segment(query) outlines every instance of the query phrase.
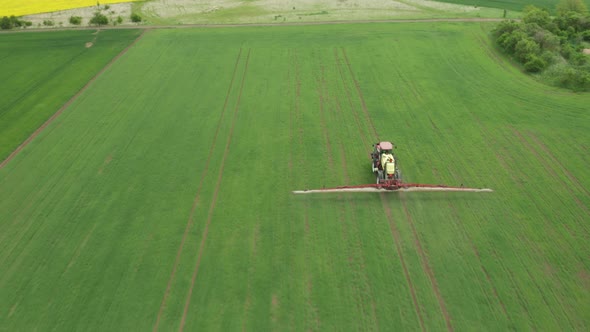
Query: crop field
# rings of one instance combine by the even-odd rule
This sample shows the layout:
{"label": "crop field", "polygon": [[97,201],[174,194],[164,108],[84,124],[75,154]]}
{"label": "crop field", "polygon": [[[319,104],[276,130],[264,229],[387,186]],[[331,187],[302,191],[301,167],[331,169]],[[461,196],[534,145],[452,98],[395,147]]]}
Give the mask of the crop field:
{"label": "crop field", "polygon": [[[133,3],[134,11],[140,13],[147,24],[188,24],[197,23],[201,24],[222,23],[263,23],[284,24],[308,22],[318,22],[352,20],[380,20],[403,19],[436,18],[501,18],[504,14],[503,9],[478,7],[468,4],[460,5],[436,1],[418,0],[325,0],[320,3],[316,0],[300,0],[294,1],[272,0],[203,0],[199,1],[183,0],[154,0]],[[520,13],[512,11],[507,13],[507,18],[519,17]]]}
{"label": "crop field", "polygon": [[[477,23],[401,23],[280,27],[253,27],[149,30],[24,149],[0,170],[0,330],[151,330],[155,331],[248,330],[590,330],[590,188],[590,112],[590,94],[576,94],[542,85],[499,56],[488,41],[489,25]],[[494,193],[413,193],[293,195],[291,190],[375,182],[369,169],[371,144],[380,139],[394,141],[405,181],[494,188]]]}
{"label": "crop field", "polygon": [[113,58],[139,35],[139,30],[129,30],[125,31],[102,31],[98,34],[94,31],[80,31],[58,32],[47,34],[0,34],[0,70],[5,78],[0,83],[0,160],[3,160],[23,142],[68,100],[78,92],[81,88]]}
{"label": "crop field", "polygon": [[106,5],[110,4],[137,1],[135,0],[104,0],[100,1],[90,0],[0,0],[0,16],[12,16],[10,15],[18,16],[34,14],[51,12],[70,9],[95,6],[99,3],[102,5]]}
{"label": "crop field", "polygon": [[[557,0],[537,0],[535,1],[523,0],[456,0],[436,0],[438,1],[464,5],[477,6],[484,7],[497,8],[517,11],[521,11],[528,5],[533,5],[538,7],[547,9],[551,11],[555,11],[557,4],[561,1]],[[586,3],[587,6],[590,6],[590,0],[583,0],[582,2]]]}

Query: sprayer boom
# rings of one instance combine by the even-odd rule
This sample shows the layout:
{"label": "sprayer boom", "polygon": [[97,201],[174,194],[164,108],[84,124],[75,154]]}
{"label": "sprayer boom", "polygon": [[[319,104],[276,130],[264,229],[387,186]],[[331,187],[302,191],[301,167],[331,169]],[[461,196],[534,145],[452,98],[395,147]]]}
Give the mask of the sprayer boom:
{"label": "sprayer boom", "polygon": [[372,170],[375,175],[377,180],[375,184],[370,184],[351,186],[342,186],[331,188],[292,191],[296,194],[327,193],[358,192],[413,192],[417,191],[426,192],[439,192],[443,191],[450,192],[492,192],[492,189],[484,188],[476,188],[458,187],[443,185],[422,184],[416,183],[403,183],[397,165],[397,159],[393,152],[394,145],[389,142],[382,142],[374,144],[374,149],[370,156],[372,160]]}

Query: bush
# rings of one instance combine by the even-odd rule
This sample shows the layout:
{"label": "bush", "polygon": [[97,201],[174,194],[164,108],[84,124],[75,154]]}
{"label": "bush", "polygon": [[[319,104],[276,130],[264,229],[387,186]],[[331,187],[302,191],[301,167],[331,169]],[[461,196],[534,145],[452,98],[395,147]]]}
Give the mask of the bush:
{"label": "bush", "polygon": [[116,20],[117,23],[119,24],[123,23],[123,18],[120,16],[118,16]]}
{"label": "bush", "polygon": [[133,13],[130,18],[131,18],[131,21],[135,23],[138,23],[142,21],[142,17],[138,14],[137,13]]}
{"label": "bush", "polygon": [[527,72],[531,72],[535,73],[540,72],[546,68],[547,64],[544,60],[536,55],[532,54],[534,55],[530,55],[529,59],[524,65],[524,67]]}
{"label": "bush", "polygon": [[[541,59],[547,64],[547,66],[555,63],[558,61],[558,57],[552,52],[548,51],[544,51],[541,55]],[[561,59],[560,57],[559,59]]]}
{"label": "bush", "polygon": [[54,21],[50,20],[44,20],[43,23],[44,26],[53,26],[55,25]]}
{"label": "bush", "polygon": [[78,16],[71,16],[69,20],[70,24],[75,25],[81,25],[82,21],[82,17]]}
{"label": "bush", "polygon": [[108,23],[109,22],[107,17],[99,12],[96,12],[90,21],[90,24],[99,25],[97,26],[103,25],[107,25]]}

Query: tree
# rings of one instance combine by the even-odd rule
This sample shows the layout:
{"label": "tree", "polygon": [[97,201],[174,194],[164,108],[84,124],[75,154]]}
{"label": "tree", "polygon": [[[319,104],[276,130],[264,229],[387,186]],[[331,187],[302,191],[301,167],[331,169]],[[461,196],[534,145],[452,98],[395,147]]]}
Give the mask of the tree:
{"label": "tree", "polygon": [[524,65],[525,70],[529,72],[539,72],[543,70],[547,65],[547,63],[541,58],[534,54],[529,57],[529,59]]}
{"label": "tree", "polygon": [[534,23],[538,24],[541,28],[547,28],[551,22],[551,19],[547,10],[538,8],[534,6],[530,5],[525,7],[524,12],[523,19],[522,17],[523,22],[527,23]]}
{"label": "tree", "polygon": [[12,22],[9,17],[5,16],[0,19],[0,28],[4,30],[7,30],[12,29],[13,25],[12,26]]}
{"label": "tree", "polygon": [[519,29],[520,26],[518,22],[510,20],[506,20],[501,22],[494,28],[493,32],[497,37],[501,36],[506,33],[511,33],[516,30]]}
{"label": "tree", "polygon": [[12,22],[13,27],[20,27],[24,25],[24,21],[21,20],[13,15],[9,17]]}
{"label": "tree", "polygon": [[555,23],[558,25],[559,29],[568,33],[568,35],[581,31],[586,30],[588,23],[588,19],[585,15],[572,11],[559,14],[555,19]]}
{"label": "tree", "polygon": [[107,25],[109,21],[107,17],[99,12],[96,12],[90,21],[90,24],[99,25],[97,26],[103,25]]}
{"label": "tree", "polygon": [[71,16],[69,20],[70,24],[75,25],[80,25],[82,22],[82,17],[78,16]]}
{"label": "tree", "polygon": [[498,38],[498,42],[508,53],[513,54],[515,53],[515,49],[517,44],[522,40],[526,38],[527,38],[527,36],[523,31],[517,30],[511,33],[506,33],[501,36]]}
{"label": "tree", "polygon": [[540,45],[541,50],[555,51],[559,50],[560,46],[560,39],[556,36],[550,32],[546,30],[539,30],[533,35],[533,39]]}
{"label": "tree", "polygon": [[527,38],[522,39],[516,44],[515,49],[515,55],[520,62],[525,63],[531,59],[533,55],[538,55],[540,52],[540,48],[538,44],[532,39],[527,37]]}
{"label": "tree", "polygon": [[142,17],[138,14],[137,13],[133,13],[131,16],[131,18],[132,22],[137,23],[141,22],[142,21]]}
{"label": "tree", "polygon": [[588,12],[588,10],[585,4],[582,0],[561,0],[557,5],[557,10],[558,14],[563,14],[569,12],[576,12],[582,14],[584,14]]}

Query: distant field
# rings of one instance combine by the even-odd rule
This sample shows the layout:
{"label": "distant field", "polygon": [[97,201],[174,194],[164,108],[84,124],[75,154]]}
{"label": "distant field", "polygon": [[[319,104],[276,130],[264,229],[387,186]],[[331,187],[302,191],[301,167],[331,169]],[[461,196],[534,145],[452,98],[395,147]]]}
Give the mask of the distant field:
{"label": "distant field", "polygon": [[[451,17],[468,18],[503,18],[503,10],[494,8],[481,8],[424,0],[326,0],[322,1],[310,0],[292,2],[276,0],[203,0],[199,1],[181,0],[153,0],[151,1],[134,3],[134,11],[140,13],[147,24],[238,23],[272,23],[276,24],[327,21],[358,20],[408,19],[423,18],[447,18]],[[519,13],[509,12],[507,18],[517,17]]]}
{"label": "distant field", "polygon": [[[555,11],[556,5],[561,1],[557,0],[435,0],[437,1],[456,4],[474,6],[495,8],[504,9],[515,11],[522,11],[525,6],[529,5],[533,5],[538,7],[547,9],[551,11]],[[590,0],[584,0],[585,4],[590,7]]]}
{"label": "distant field", "polygon": [[[408,23],[316,26],[151,30],[0,172],[0,328],[10,331],[54,330],[153,331],[383,330],[406,331],[590,330],[590,192],[585,184],[590,183],[590,96],[547,87],[526,76],[496,53],[487,38],[488,25],[476,23]],[[410,193],[293,196],[290,190],[374,182],[369,169],[371,144],[379,139],[395,141],[405,181],[494,188],[494,194]],[[60,44],[54,35],[43,32],[26,38],[48,39],[47,48]],[[21,65],[9,77],[29,70]]]}
{"label": "distant field", "polygon": [[98,2],[102,5],[136,1],[138,0],[102,0],[98,1],[92,0],[0,0],[0,16],[9,16],[11,15],[18,16],[50,12],[85,7],[96,6]]}
{"label": "distant field", "polygon": [[[43,34],[33,34],[25,33],[0,35],[0,70],[5,78],[0,83],[0,163],[5,158],[36,129],[52,115],[92,77],[114,57],[138,36],[139,30],[127,31],[102,31],[97,35],[92,31],[74,31]],[[92,47],[85,47],[88,42],[92,43]]]}

